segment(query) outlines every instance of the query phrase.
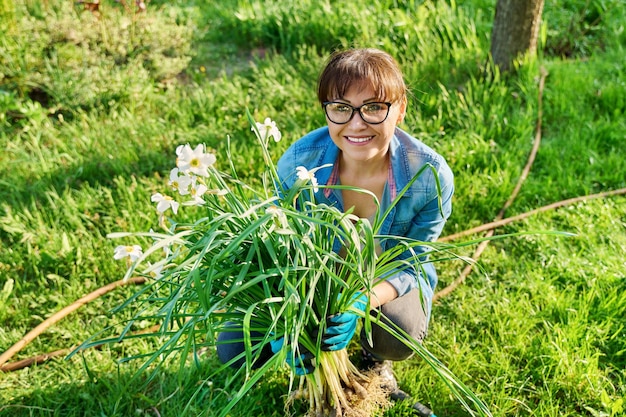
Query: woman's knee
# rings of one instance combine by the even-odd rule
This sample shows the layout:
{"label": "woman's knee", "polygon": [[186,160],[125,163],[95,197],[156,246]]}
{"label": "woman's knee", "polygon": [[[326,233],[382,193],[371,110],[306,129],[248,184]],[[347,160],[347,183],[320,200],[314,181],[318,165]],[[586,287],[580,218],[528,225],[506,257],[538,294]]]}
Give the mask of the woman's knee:
{"label": "woman's knee", "polygon": [[[398,327],[415,341],[421,343],[426,337],[428,327],[430,303],[424,300],[419,290],[414,290],[380,307],[383,315],[378,315],[376,311],[370,312],[373,316],[377,317],[390,328]],[[373,323],[371,337],[372,342],[371,346],[364,328],[361,333],[361,343],[363,348],[378,358],[397,361],[407,359],[414,353],[413,349],[378,325]]]}
{"label": "woman's knee", "polygon": [[[245,365],[246,357],[244,353],[246,349],[244,342],[244,334],[242,330],[233,328],[233,330],[225,331],[218,334],[216,347],[218,358],[224,364],[230,364],[231,367],[238,369]],[[252,348],[251,356],[253,360],[252,368],[254,369],[266,363],[269,358],[273,355],[271,348],[268,344],[261,346],[258,341],[263,336],[259,333],[255,332],[250,332],[251,350]]]}
{"label": "woman's knee", "polygon": [[240,357],[229,365],[234,368],[240,368],[245,362],[245,356],[241,356],[245,349],[243,342],[243,331],[226,331],[218,334],[216,349],[218,358],[224,364],[231,362],[240,355]]}

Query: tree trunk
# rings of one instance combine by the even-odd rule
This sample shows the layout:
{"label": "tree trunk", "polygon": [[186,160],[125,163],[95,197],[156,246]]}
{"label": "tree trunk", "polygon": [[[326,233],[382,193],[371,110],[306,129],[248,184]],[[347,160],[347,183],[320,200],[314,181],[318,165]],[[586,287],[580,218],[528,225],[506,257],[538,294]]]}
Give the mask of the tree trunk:
{"label": "tree trunk", "polygon": [[544,0],[498,0],[497,2],[491,40],[491,54],[496,65],[503,71],[508,71],[515,59],[525,54],[536,55],[537,41],[544,4]]}

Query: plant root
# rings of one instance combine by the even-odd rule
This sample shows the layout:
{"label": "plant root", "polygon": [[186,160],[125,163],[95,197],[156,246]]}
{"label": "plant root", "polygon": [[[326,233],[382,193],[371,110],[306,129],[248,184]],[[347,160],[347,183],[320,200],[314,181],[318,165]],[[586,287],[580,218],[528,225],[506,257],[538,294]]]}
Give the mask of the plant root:
{"label": "plant root", "polygon": [[[352,385],[352,390],[348,389],[344,390],[346,396],[350,407],[344,411],[344,417],[369,417],[373,415],[377,415],[382,411],[390,407],[391,403],[389,399],[389,391],[382,386],[382,380],[378,374],[368,372],[365,376],[368,380],[359,380],[355,378],[351,381]],[[350,393],[353,389],[354,393]]]}
{"label": "plant root", "polygon": [[350,361],[345,351],[341,351],[324,353],[323,357],[319,358],[319,364],[313,373],[303,377],[304,384],[300,384],[299,389],[290,394],[287,401],[287,406],[292,405],[294,401],[300,399],[309,401],[309,410],[305,417],[370,417],[378,414],[391,405],[389,398],[389,391],[383,387],[382,380],[379,375],[373,372],[361,373]]}

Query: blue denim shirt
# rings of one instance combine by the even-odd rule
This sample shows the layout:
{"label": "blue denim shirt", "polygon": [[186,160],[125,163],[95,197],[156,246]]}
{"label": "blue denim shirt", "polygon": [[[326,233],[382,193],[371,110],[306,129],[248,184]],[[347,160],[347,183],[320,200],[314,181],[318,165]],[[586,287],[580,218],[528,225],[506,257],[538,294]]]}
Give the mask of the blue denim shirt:
{"label": "blue denim shirt", "polygon": [[[435,177],[431,170],[427,169],[421,174],[392,210],[384,221],[378,234],[383,235],[401,236],[423,241],[434,241],[438,238],[447,219],[451,213],[451,201],[454,189],[452,172],[443,157],[429,147],[397,127],[390,144],[390,159],[393,176],[398,193],[404,188],[426,163],[430,163],[438,173],[441,190],[442,203],[440,208]],[[286,189],[290,188],[297,178],[295,174],[297,166],[303,166],[309,170],[328,164],[335,164],[341,151],[332,141],[327,127],[322,127],[309,133],[291,145],[278,162],[277,169],[279,177]],[[428,301],[429,312],[434,289],[438,280],[433,263],[422,263],[428,279],[425,281],[419,269],[407,268],[384,277],[397,291],[400,297],[415,288],[421,288]],[[343,211],[343,203],[340,190],[333,189],[327,198],[321,189],[315,194],[316,202],[334,205]],[[318,170],[315,175],[320,185],[327,185],[333,168],[329,167]],[[389,184],[386,184],[380,209],[383,214],[391,204]],[[395,240],[385,239],[380,242],[383,251],[397,244]],[[416,253],[423,253],[427,248],[415,248]],[[400,257],[407,258],[412,255],[406,252]]]}

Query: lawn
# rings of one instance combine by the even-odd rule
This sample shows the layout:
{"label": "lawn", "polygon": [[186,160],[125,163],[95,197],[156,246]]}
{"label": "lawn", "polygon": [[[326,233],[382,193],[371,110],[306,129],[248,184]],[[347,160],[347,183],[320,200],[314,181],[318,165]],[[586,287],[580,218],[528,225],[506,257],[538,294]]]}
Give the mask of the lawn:
{"label": "lawn", "polygon": [[[315,79],[329,52],[336,47],[369,46],[383,48],[399,60],[413,95],[402,127],[446,157],[455,174],[453,213],[443,232],[443,239],[496,220],[523,174],[527,177],[503,217],[523,217],[492,230],[495,236],[521,234],[493,240],[477,255],[477,244],[461,245],[486,235],[484,231],[456,238],[459,254],[478,261],[463,283],[436,301],[426,347],[488,406],[493,416],[573,416],[608,417],[626,415],[626,241],[626,61],[626,7],[621,0],[546,0],[538,57],[524,61],[511,73],[501,74],[489,65],[488,55],[495,0],[441,1],[286,1],[148,1],[140,12],[129,2],[102,1],[97,12],[86,10],[85,4],[61,0],[0,0],[0,144],[5,151],[0,156],[0,355],[44,320],[88,293],[122,278],[127,267],[112,257],[121,240],[106,238],[111,232],[146,231],[156,226],[158,216],[149,196],[164,189],[177,145],[204,143],[223,161],[227,159],[227,137],[231,137],[231,159],[243,180],[259,188],[264,167],[246,116],[247,109],[257,121],[272,117],[284,138],[270,149],[275,161],[291,142],[325,122],[315,98]],[[9,359],[8,363],[61,350],[59,356],[30,367],[0,374],[0,416],[217,416],[243,382],[227,372],[215,373],[220,364],[210,348],[181,368],[175,359],[137,373],[143,361],[125,359],[154,353],[164,339],[139,338],[88,349],[67,359],[68,352],[105,329],[119,335],[134,309],[115,309],[141,287],[129,284],[103,295],[54,324]],[[416,357],[395,365],[401,387],[442,416],[470,416],[433,369]],[[272,371],[229,414],[233,416],[281,416],[289,382],[285,371]],[[438,264],[441,291],[460,277],[466,264],[457,259]],[[409,405],[400,403],[385,412],[384,416],[407,416]],[[579,197],[575,202],[523,215],[541,207]],[[156,323],[147,320],[134,323],[132,331],[148,329]],[[527,174],[524,169],[536,143],[539,149]]]}

